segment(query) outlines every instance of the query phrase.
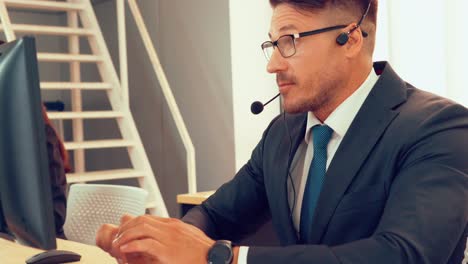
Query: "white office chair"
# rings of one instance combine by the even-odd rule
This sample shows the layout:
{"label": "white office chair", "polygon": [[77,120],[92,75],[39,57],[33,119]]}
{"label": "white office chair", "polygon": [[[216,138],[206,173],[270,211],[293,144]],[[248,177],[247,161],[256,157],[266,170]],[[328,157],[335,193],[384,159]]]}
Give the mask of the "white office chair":
{"label": "white office chair", "polygon": [[91,245],[95,245],[95,239],[97,230],[105,223],[119,225],[121,216],[125,214],[135,215],[144,215],[148,192],[140,188],[126,186],[93,184],[75,184],[70,187],[67,205],[67,215],[64,227],[65,236],[70,240]]}

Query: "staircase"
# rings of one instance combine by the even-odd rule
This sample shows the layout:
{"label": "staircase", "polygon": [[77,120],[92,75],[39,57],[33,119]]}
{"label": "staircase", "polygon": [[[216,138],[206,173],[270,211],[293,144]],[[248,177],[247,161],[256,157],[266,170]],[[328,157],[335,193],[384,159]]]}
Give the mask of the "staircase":
{"label": "staircase", "polygon": [[[0,30],[3,31],[8,41],[15,40],[17,35],[50,35],[63,36],[68,39],[68,53],[47,53],[37,52],[38,62],[61,63],[70,63],[70,82],[55,82],[41,81],[40,85],[42,90],[68,90],[71,94],[71,112],[52,112],[48,114],[50,119],[59,120],[72,120],[73,141],[65,142],[65,148],[73,153],[74,172],[67,174],[68,183],[77,183],[131,179],[137,179],[140,186],[149,192],[147,207],[151,214],[167,217],[168,213],[164,202],[131,113],[129,106],[125,47],[120,47],[121,63],[120,79],[117,74],[91,4],[90,0],[65,0],[61,1],[31,0],[0,0],[0,15],[1,21]],[[108,148],[126,148],[132,168],[125,168],[94,171],[87,171],[85,161],[86,150]],[[10,19],[11,11],[20,10],[30,12],[60,12],[67,15],[67,26],[60,26],[17,24],[13,24]],[[86,140],[83,121],[90,119],[108,119],[115,120],[120,132],[121,138],[114,138],[98,140]],[[111,109],[104,111],[83,111],[83,96],[82,92],[88,90],[100,91],[105,93],[110,103]],[[102,82],[81,82],[81,69],[88,64],[96,64]],[[79,37],[88,39],[92,54],[80,54]],[[121,7],[123,0],[118,0]],[[119,30],[123,26],[119,23]]]}

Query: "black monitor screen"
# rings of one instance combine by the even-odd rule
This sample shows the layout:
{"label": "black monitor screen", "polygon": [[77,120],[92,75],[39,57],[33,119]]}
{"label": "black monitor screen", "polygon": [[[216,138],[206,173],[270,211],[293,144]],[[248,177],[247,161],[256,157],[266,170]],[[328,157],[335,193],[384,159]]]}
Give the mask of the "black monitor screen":
{"label": "black monitor screen", "polygon": [[0,185],[0,228],[12,234],[21,243],[38,248],[47,249],[56,249],[54,217],[47,156],[45,130],[44,123],[41,112],[41,102],[36,52],[34,37],[24,37],[13,42],[7,43],[0,46]]}

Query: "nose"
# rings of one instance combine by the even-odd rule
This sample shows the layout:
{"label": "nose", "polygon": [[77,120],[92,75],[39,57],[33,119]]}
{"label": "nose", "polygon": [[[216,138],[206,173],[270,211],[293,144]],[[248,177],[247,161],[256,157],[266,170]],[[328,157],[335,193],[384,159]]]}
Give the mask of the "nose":
{"label": "nose", "polygon": [[267,72],[272,74],[282,72],[287,70],[288,66],[288,64],[286,60],[280,53],[277,47],[273,52],[272,51],[271,57],[267,65]]}

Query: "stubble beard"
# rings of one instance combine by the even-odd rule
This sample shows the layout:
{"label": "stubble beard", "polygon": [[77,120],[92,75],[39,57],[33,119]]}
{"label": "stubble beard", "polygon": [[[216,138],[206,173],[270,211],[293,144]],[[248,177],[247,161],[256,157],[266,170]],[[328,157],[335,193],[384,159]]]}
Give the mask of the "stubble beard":
{"label": "stubble beard", "polygon": [[306,95],[306,98],[299,98],[289,104],[283,103],[284,110],[288,113],[293,114],[309,112],[314,112],[322,110],[327,108],[330,104],[333,98],[334,92],[338,89],[339,85],[339,80],[331,80],[330,79],[321,82],[316,88],[314,84],[307,84],[302,87],[297,87],[300,89],[314,89]]}

